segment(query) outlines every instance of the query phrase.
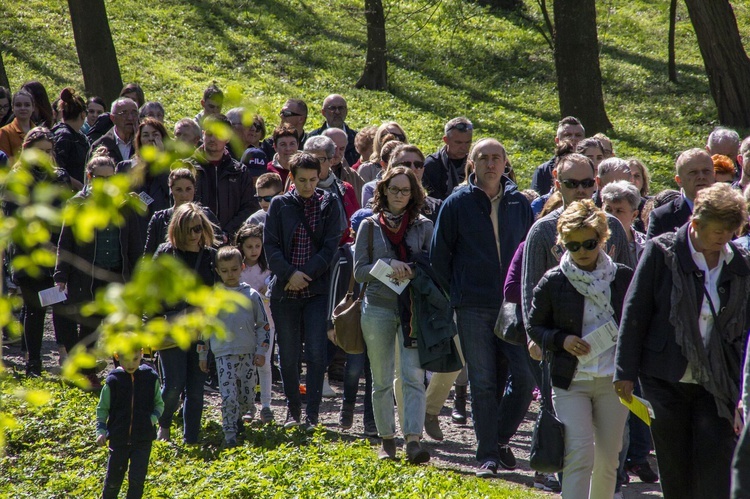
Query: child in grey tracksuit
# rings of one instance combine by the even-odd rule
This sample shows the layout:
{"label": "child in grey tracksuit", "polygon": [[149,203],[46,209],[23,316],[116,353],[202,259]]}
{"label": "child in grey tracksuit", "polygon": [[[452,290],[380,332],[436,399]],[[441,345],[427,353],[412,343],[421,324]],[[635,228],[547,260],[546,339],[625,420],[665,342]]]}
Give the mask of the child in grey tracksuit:
{"label": "child in grey tracksuit", "polygon": [[[232,312],[222,312],[218,317],[225,325],[226,335],[223,339],[213,335],[205,339],[216,359],[219,387],[222,399],[222,423],[226,446],[231,447],[237,444],[238,424],[244,414],[250,410],[254,402],[255,379],[253,366],[262,366],[265,361],[265,354],[269,346],[269,325],[260,295],[247,284],[239,282],[243,261],[241,254],[237,248],[227,246],[220,249],[217,255],[216,269],[226,288],[244,295],[250,304],[246,306],[239,306]],[[207,361],[203,358],[207,352],[201,352],[201,365]]]}

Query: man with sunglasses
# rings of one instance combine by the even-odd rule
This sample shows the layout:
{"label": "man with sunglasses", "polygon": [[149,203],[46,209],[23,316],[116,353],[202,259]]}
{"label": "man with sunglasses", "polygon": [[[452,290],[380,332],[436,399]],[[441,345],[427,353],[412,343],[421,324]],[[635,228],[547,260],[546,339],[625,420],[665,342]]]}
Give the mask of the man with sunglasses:
{"label": "man with sunglasses", "polygon": [[[580,140],[584,139],[585,135],[585,129],[579,120],[572,116],[568,116],[559,121],[554,141],[556,146],[563,141],[567,141],[571,143],[574,148]],[[549,193],[553,184],[553,171],[556,157],[553,156],[550,160],[537,167],[532,177],[531,188],[541,195]]]}
{"label": "man with sunglasses", "polygon": [[[514,470],[516,460],[508,444],[526,414],[534,384],[523,347],[500,341],[494,334],[494,327],[503,299],[503,284],[511,259],[533,222],[533,215],[529,203],[510,178],[504,175],[507,157],[504,147],[496,139],[483,139],[474,144],[466,160],[475,171],[469,177],[467,185],[462,186],[446,199],[439,212],[432,239],[430,261],[443,289],[450,292],[451,304],[455,311],[460,344],[467,366],[472,395],[472,411],[477,442],[476,460],[481,464],[475,474],[480,477],[496,477],[498,465]],[[511,383],[498,382],[505,365],[510,365]]]}
{"label": "man with sunglasses", "polygon": [[324,123],[318,128],[309,133],[307,137],[312,137],[318,135],[322,135],[326,130],[339,129],[345,133],[346,139],[346,147],[344,156],[348,165],[354,164],[360,158],[355,147],[355,138],[358,132],[348,126],[345,122],[348,112],[347,103],[343,96],[336,94],[331,94],[325,98],[321,112],[325,119]]}
{"label": "man with sunglasses", "polygon": [[[280,123],[278,127],[291,126],[296,130],[298,139],[298,148],[300,151],[303,147],[308,135],[304,130],[304,126],[307,120],[308,110],[307,104],[301,99],[288,99],[283,106],[279,113]],[[274,148],[274,141],[271,136],[261,143],[261,147],[268,158],[272,158],[276,152]]]}
{"label": "man with sunglasses", "polygon": [[[522,299],[524,323],[527,323],[534,288],[546,271],[558,265],[565,249],[557,240],[557,222],[565,207],[575,201],[592,198],[596,189],[595,171],[593,163],[588,157],[575,153],[561,157],[556,168],[553,172],[554,184],[562,196],[563,206],[536,221],[529,231],[526,241],[523,256]],[[630,252],[626,233],[618,219],[607,213],[610,236],[607,242],[607,250],[614,261],[635,269],[636,262]]]}
{"label": "man with sunglasses", "polygon": [[466,161],[473,135],[473,125],[466,117],[456,117],[447,122],[444,128],[443,141],[445,145],[438,151],[428,156],[425,160],[425,170],[423,184],[427,189],[430,196],[442,200],[446,199],[452,192],[454,188],[462,183],[465,179],[465,169]]}

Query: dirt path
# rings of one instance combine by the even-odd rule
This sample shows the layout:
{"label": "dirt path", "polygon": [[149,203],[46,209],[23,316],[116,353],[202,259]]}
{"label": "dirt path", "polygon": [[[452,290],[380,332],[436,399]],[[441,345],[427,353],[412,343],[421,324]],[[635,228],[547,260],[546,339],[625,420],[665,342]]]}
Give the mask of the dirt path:
{"label": "dirt path", "polygon": [[[451,409],[445,405],[440,415],[440,422],[445,437],[442,442],[433,441],[425,435],[424,444],[432,456],[430,464],[445,469],[449,469],[462,473],[473,474],[476,468],[474,457],[476,442],[470,419],[468,425],[456,425],[452,423],[450,416]],[[511,447],[518,461],[518,468],[512,472],[501,470],[498,478],[533,488],[533,472],[528,465],[529,450],[532,430],[538,407],[538,402],[532,402],[529,412],[511,443]],[[338,425],[338,416],[341,404],[342,384],[334,380],[330,383],[338,395],[336,399],[323,399],[320,411],[320,421],[328,430],[339,431],[343,435],[363,438],[362,409],[361,395],[364,385],[363,379],[357,404],[353,428],[341,431]],[[659,485],[642,483],[637,477],[631,476],[631,482],[623,488],[623,498],[649,498],[662,497]],[[58,354],[48,320],[42,351],[44,370],[55,375],[59,375]],[[10,345],[4,345],[2,353],[6,368],[23,372],[25,367],[24,357],[19,343]],[[283,422],[286,414],[281,383],[275,383],[272,407],[277,422]],[[219,398],[218,394],[206,392],[207,411],[205,417],[220,421]],[[652,468],[657,469],[653,454],[650,458]]]}

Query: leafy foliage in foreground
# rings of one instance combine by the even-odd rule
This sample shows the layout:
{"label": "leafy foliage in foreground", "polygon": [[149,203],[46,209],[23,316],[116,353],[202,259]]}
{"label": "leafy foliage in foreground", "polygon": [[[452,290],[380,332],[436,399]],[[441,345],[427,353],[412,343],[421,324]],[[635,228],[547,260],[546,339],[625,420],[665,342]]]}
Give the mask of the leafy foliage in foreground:
{"label": "leafy foliage in foreground", "polygon": [[[303,497],[480,498],[484,497],[521,498],[538,497],[531,489],[498,481],[485,481],[429,466],[412,466],[405,463],[379,462],[369,444],[363,441],[345,442],[336,434],[320,431],[310,438],[300,430],[286,431],[275,425],[248,428],[245,442],[235,449],[219,450],[222,437],[218,413],[208,414],[203,430],[204,443],[199,446],[154,442],[146,488],[147,497],[273,497],[278,498]],[[28,391],[45,391],[51,395],[51,400],[38,408],[16,397],[9,397],[8,392],[17,389],[18,383],[6,378],[0,382],[4,410],[16,418],[17,426],[9,431],[5,456],[0,459],[0,494],[12,497],[40,497],[40,489],[45,497],[94,497],[100,493],[105,471],[107,451],[94,445],[96,396],[59,382],[46,375],[40,379],[27,379],[20,382]]]}

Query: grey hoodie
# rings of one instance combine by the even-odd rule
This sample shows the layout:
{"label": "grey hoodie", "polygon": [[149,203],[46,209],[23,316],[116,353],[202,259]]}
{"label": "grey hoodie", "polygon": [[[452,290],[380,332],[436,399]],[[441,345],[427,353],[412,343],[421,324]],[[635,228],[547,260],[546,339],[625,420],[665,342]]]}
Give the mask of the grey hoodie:
{"label": "grey hoodie", "polygon": [[268,321],[260,294],[249,285],[243,282],[236,288],[227,287],[227,289],[240,293],[249,299],[252,306],[247,308],[238,307],[233,313],[223,312],[217,317],[224,322],[227,335],[224,339],[220,339],[213,335],[206,340],[211,349],[216,357],[231,355],[258,354],[262,355],[266,353],[270,341]]}

